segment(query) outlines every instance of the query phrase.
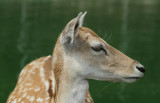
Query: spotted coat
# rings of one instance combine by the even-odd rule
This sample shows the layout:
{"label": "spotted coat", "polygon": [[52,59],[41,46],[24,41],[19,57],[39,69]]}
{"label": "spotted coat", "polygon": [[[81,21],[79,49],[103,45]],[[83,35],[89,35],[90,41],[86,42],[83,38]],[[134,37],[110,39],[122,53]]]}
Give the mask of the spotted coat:
{"label": "spotted coat", "polygon": [[[10,95],[7,101],[7,103],[56,103],[55,98],[56,97],[55,92],[55,84],[56,86],[55,78],[54,74],[57,74],[55,73],[53,73],[52,66],[51,67],[52,56],[48,56],[46,57],[42,57],[34,61],[33,61],[26,66],[24,68],[21,72],[16,86],[12,93]],[[85,103],[93,103],[93,101],[90,95],[89,90],[86,94]]]}

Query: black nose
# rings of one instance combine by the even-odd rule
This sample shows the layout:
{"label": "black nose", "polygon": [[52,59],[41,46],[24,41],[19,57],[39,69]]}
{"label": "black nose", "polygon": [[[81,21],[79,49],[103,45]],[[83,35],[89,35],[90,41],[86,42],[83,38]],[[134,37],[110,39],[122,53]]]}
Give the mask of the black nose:
{"label": "black nose", "polygon": [[145,68],[144,67],[140,67],[136,66],[136,67],[140,72],[145,73]]}

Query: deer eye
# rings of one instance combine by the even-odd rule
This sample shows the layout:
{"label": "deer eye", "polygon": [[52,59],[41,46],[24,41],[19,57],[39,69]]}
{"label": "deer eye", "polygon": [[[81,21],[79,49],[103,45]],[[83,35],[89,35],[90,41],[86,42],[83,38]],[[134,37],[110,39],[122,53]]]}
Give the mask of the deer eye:
{"label": "deer eye", "polygon": [[102,45],[94,47],[91,47],[93,51],[94,50],[96,52],[104,51],[106,55],[108,55],[106,50],[104,49]]}

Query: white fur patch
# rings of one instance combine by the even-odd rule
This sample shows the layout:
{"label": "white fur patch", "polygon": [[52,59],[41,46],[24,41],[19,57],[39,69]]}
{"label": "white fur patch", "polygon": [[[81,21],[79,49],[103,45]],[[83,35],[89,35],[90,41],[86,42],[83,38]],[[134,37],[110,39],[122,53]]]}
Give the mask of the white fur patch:
{"label": "white fur patch", "polygon": [[44,100],[49,100],[50,98],[51,97],[46,97],[47,98]]}
{"label": "white fur patch", "polygon": [[37,102],[43,102],[43,99],[39,97],[37,98]]}
{"label": "white fur patch", "polygon": [[18,101],[19,102],[23,99],[21,98],[19,98]]}
{"label": "white fur patch", "polygon": [[34,61],[32,62],[28,65],[32,66],[36,64],[36,62]]}
{"label": "white fur patch", "polygon": [[50,55],[48,56],[43,60],[46,61],[52,56]]}
{"label": "white fur patch", "polygon": [[28,93],[25,93],[21,96],[24,98],[27,94]]}
{"label": "white fur patch", "polygon": [[91,103],[89,102],[91,102],[89,98],[87,98],[87,102]]}
{"label": "white fur patch", "polygon": [[55,91],[55,87],[56,83],[55,85],[56,81],[55,83],[55,77],[53,72],[51,72],[51,78],[50,78],[52,81],[52,90],[54,95]]}
{"label": "white fur patch", "polygon": [[15,98],[14,101],[10,102],[12,103],[16,103],[17,100]]}
{"label": "white fur patch", "polygon": [[30,98],[29,94],[26,98],[29,100]]}
{"label": "white fur patch", "polygon": [[33,84],[29,83],[25,83],[26,86],[31,86]]}
{"label": "white fur patch", "polygon": [[47,91],[49,87],[49,82],[46,80],[45,79],[44,68],[42,66],[40,69],[40,76],[43,83],[45,84],[46,88],[46,93],[49,95]]}
{"label": "white fur patch", "polygon": [[23,87],[23,85],[22,85],[19,87],[20,91]]}
{"label": "white fur patch", "polygon": [[30,101],[33,102],[35,98],[34,97],[33,95],[31,98],[30,96]]}
{"label": "white fur patch", "polygon": [[40,91],[40,88],[37,88],[33,91],[37,92]]}

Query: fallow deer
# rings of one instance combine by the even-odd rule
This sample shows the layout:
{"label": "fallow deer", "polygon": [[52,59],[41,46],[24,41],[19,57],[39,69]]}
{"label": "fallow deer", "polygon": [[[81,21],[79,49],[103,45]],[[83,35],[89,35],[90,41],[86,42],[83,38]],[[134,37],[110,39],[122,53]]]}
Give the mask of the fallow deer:
{"label": "fallow deer", "polygon": [[31,62],[23,69],[19,76],[17,84],[14,90],[10,95],[6,103],[93,103],[93,101],[88,90],[89,88],[88,79],[91,79],[107,81],[116,81],[133,82],[144,76],[145,68],[138,62],[130,58],[111,46],[98,36],[95,32],[88,28],[82,26],[83,22],[86,12],[83,14],[81,13],[75,18],[68,23],[60,35],[58,39],[54,48],[53,55],[51,56],[41,58]]}

